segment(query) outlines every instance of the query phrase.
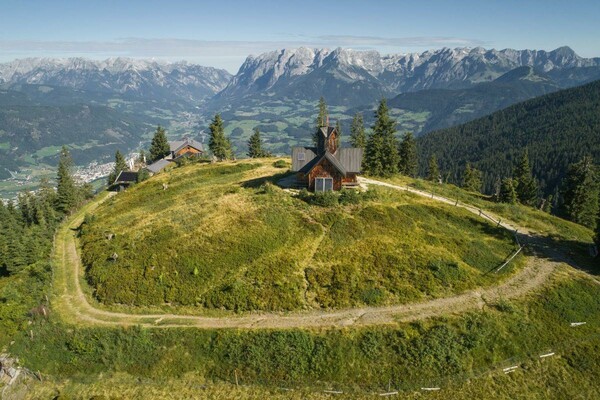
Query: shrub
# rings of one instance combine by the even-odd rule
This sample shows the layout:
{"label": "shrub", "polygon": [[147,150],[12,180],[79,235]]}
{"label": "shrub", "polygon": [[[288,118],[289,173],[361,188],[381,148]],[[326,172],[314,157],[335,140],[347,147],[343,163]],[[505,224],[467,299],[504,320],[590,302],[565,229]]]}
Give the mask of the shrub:
{"label": "shrub", "polygon": [[279,168],[286,168],[288,167],[288,163],[284,160],[278,160],[273,163],[273,165],[274,167]]}
{"label": "shrub", "polygon": [[332,207],[338,205],[339,201],[339,197],[335,192],[331,191],[321,192],[315,193],[312,197],[311,203],[318,206],[325,207]]}
{"label": "shrub", "polygon": [[137,183],[140,183],[148,179],[149,179],[150,176],[148,170],[144,168],[143,168],[139,170],[137,177]]}
{"label": "shrub", "polygon": [[339,203],[343,205],[358,204],[361,202],[361,195],[358,191],[354,190],[343,189],[340,194],[339,199]]}

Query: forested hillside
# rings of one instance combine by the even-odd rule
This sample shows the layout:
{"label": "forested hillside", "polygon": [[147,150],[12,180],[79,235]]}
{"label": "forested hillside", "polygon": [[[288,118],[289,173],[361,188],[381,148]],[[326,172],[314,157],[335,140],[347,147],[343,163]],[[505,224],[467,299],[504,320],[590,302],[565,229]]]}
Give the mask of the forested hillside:
{"label": "forested hillside", "polygon": [[418,135],[436,130],[450,127],[467,122],[520,102],[565,88],[553,80],[546,74],[541,71],[537,71],[527,65],[511,71],[491,82],[480,83],[469,88],[451,90],[447,89],[432,89],[400,94],[389,101],[389,107],[416,113],[428,113],[428,117],[421,129],[414,132]]}
{"label": "forested hillside", "polygon": [[467,161],[483,172],[485,192],[491,192],[497,179],[510,176],[515,163],[525,148],[528,149],[534,174],[539,181],[541,189],[547,194],[554,192],[565,173],[569,164],[577,162],[585,155],[591,155],[597,164],[600,160],[600,80],[586,85],[550,94],[517,104],[487,116],[462,125],[430,133],[418,140],[420,167],[421,171],[426,171],[426,163],[432,155],[436,156],[443,174],[447,174],[450,181],[459,182]]}

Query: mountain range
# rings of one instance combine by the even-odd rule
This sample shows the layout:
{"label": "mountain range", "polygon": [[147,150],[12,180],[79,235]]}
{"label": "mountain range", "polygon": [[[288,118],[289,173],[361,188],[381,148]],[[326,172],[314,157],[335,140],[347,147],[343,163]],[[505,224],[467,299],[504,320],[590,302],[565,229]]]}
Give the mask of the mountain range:
{"label": "mountain range", "polygon": [[518,67],[529,66],[542,72],[554,75],[553,79],[559,78],[563,87],[585,82],[600,72],[600,58],[581,58],[569,47],[562,47],[552,51],[524,50],[488,50],[478,47],[470,48],[443,49],[418,53],[387,55],[383,56],[375,51],[358,51],[347,49],[285,49],[266,53],[256,57],[249,56],[229,83],[215,98],[227,101],[242,100],[248,96],[265,95],[271,98],[314,99],[324,95],[329,104],[351,106],[370,103],[384,96],[389,97],[403,93],[429,89],[458,89],[467,88],[479,83],[491,81]]}
{"label": "mountain range", "polygon": [[0,64],[0,178],[5,178],[24,168],[32,169],[54,165],[58,146],[69,145],[78,163],[110,159],[117,148],[127,151],[147,143],[156,124],[165,125],[172,136],[197,135],[204,141],[209,119],[217,112],[223,113],[227,131],[238,154],[243,154],[253,127],[260,127],[267,150],[283,155],[295,144],[308,144],[318,98],[323,96],[329,105],[332,118],[340,120],[346,132],[353,113],[362,111],[369,126],[376,101],[388,97],[393,116],[398,120],[398,135],[409,129],[419,135],[472,120],[521,101],[600,78],[600,58],[582,58],[567,46],[551,51],[527,50],[487,50],[479,48],[441,49],[419,53],[382,55],[374,51],[358,51],[347,49],[285,49],[248,57],[235,76],[224,70],[182,62],[112,58],[100,61],[77,58],[62,59],[30,58]]}
{"label": "mountain range", "polygon": [[103,61],[94,61],[82,58],[55,59],[41,58],[28,58],[0,64],[0,85],[6,88],[12,88],[17,85],[26,84],[48,85],[95,92],[118,94],[132,98],[161,99],[197,102],[210,97],[224,88],[231,79],[231,75],[225,70],[201,66],[184,62],[171,63],[149,60],[141,60],[125,58],[110,58]]}

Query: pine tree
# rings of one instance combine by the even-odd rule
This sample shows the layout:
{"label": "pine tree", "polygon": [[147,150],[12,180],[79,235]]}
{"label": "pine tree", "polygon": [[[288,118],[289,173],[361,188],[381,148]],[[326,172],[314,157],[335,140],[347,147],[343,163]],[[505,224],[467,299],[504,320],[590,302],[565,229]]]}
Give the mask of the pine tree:
{"label": "pine tree", "polygon": [[219,161],[230,159],[233,155],[229,139],[225,137],[224,128],[224,124],[220,114],[216,114],[214,118],[209,127],[210,131],[209,148],[212,153]]}
{"label": "pine tree", "polygon": [[365,170],[372,175],[381,176],[389,176],[398,172],[399,157],[398,152],[398,143],[395,134],[395,121],[390,118],[386,100],[382,99],[376,112],[375,117],[375,123],[372,128],[372,133],[368,139],[365,153]]}
{"label": "pine tree", "polygon": [[519,162],[514,170],[513,175],[514,184],[518,199],[522,204],[530,206],[535,206],[537,201],[538,191],[537,183],[536,182],[532,175],[531,168],[529,162],[528,150],[525,149]]}
{"label": "pine tree", "polygon": [[128,169],[127,164],[124,157],[118,149],[115,154],[115,165],[112,172],[109,174],[108,179],[108,185],[112,185],[121,172],[126,170]]}
{"label": "pine tree", "polygon": [[256,158],[265,157],[266,155],[262,148],[262,145],[259,128],[254,128],[254,132],[249,139],[248,144],[248,151],[247,155],[251,158]]}
{"label": "pine tree", "polygon": [[499,198],[498,197],[499,202],[511,204],[516,204],[517,200],[517,195],[512,178],[506,178],[502,180],[500,189]]}
{"label": "pine tree", "polygon": [[472,167],[470,163],[467,163],[464,173],[463,178],[462,188],[468,191],[475,192],[480,192],[482,187],[482,172]]}
{"label": "pine tree", "polygon": [[435,155],[431,155],[431,156],[428,161],[428,167],[427,180],[438,183],[440,180],[440,173],[438,164],[437,159]]}
{"label": "pine tree", "polygon": [[599,208],[598,197],[600,192],[598,171],[591,157],[585,156],[580,162],[570,165],[566,177],[563,181],[562,187],[563,209],[565,214],[570,220],[595,230],[597,221]]}
{"label": "pine tree", "polygon": [[351,129],[350,143],[352,147],[359,148],[366,148],[366,139],[365,128],[363,118],[361,113],[356,113],[354,117],[352,122]]}
{"label": "pine tree", "polygon": [[63,146],[60,153],[57,175],[57,202],[56,207],[60,212],[67,213],[75,207],[77,200],[76,188],[72,173],[73,162],[70,154],[66,146]]}
{"label": "pine tree", "polygon": [[324,97],[320,97],[318,107],[319,109],[317,117],[315,121],[315,128],[312,139],[314,147],[318,145],[320,132],[320,128],[327,124],[328,114],[327,106]]}
{"label": "pine tree", "polygon": [[399,155],[400,159],[399,164],[399,172],[402,174],[413,178],[417,176],[418,161],[416,140],[411,132],[406,132],[400,144],[399,151]]}
{"label": "pine tree", "polygon": [[170,153],[170,146],[164,128],[158,125],[153,137],[149,151],[150,155],[150,160],[153,162],[163,158]]}

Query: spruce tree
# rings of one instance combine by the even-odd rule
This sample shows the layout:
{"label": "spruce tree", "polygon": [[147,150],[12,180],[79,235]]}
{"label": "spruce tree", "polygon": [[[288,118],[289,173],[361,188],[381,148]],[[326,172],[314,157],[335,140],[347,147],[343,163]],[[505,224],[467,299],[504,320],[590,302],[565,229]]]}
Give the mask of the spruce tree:
{"label": "spruce tree", "polygon": [[149,151],[150,155],[150,160],[153,162],[163,158],[170,153],[170,146],[164,128],[158,125],[153,137]]}
{"label": "spruce tree", "polygon": [[413,178],[417,176],[418,161],[416,140],[411,132],[406,132],[400,144],[399,151],[399,172],[402,174]]}
{"label": "spruce tree", "polygon": [[580,162],[570,165],[566,177],[563,181],[562,187],[563,209],[565,214],[570,220],[595,230],[597,221],[599,208],[598,199],[600,189],[600,185],[597,167],[595,166],[591,157],[585,156]]}
{"label": "spruce tree", "polygon": [[326,125],[328,116],[328,112],[326,103],[324,98],[322,96],[319,100],[318,107],[319,109],[317,117],[315,121],[315,128],[312,139],[314,146],[317,146],[319,142],[320,128]]}
{"label": "spruce tree", "polygon": [[209,127],[210,133],[209,148],[212,153],[217,159],[219,161],[230,159],[233,155],[229,139],[225,137],[224,128],[224,124],[220,114],[216,114],[211,123]]}
{"label": "spruce tree", "polygon": [[514,184],[518,199],[522,204],[530,206],[535,206],[537,202],[538,190],[537,184],[533,176],[529,162],[528,150],[525,149],[518,164],[514,170],[513,175]]}
{"label": "spruce tree", "polygon": [[366,148],[366,139],[365,128],[363,118],[361,113],[356,113],[354,117],[352,122],[351,129],[350,143],[352,147],[359,148]]}
{"label": "spruce tree", "polygon": [[499,194],[498,201],[504,203],[512,204],[516,204],[517,200],[518,200],[516,191],[514,185],[512,178],[506,178],[502,180]]}
{"label": "spruce tree", "polygon": [[462,188],[468,191],[475,192],[480,192],[482,187],[482,172],[472,167],[470,163],[467,163],[464,173],[463,177]]}
{"label": "spruce tree", "polygon": [[128,169],[127,164],[124,157],[118,149],[115,154],[115,165],[112,172],[109,174],[108,181],[108,185],[112,185],[121,172],[126,170]]}
{"label": "spruce tree", "polygon": [[67,213],[71,211],[75,207],[77,200],[77,189],[72,174],[73,161],[69,152],[66,146],[63,146],[60,153],[57,175],[57,202],[56,207],[60,212]]}
{"label": "spruce tree", "polygon": [[260,132],[258,128],[254,128],[254,132],[249,139],[248,144],[248,151],[247,155],[251,158],[258,158],[263,157],[267,154],[262,150],[262,145],[261,141]]}
{"label": "spruce tree", "polygon": [[440,180],[440,173],[438,164],[437,159],[435,155],[431,155],[428,161],[428,165],[427,180],[438,183]]}
{"label": "spruce tree", "polygon": [[375,123],[372,128],[372,133],[367,142],[365,158],[365,170],[372,175],[381,176],[390,176],[398,172],[399,157],[398,150],[398,142],[395,136],[395,120],[390,118],[386,100],[382,99],[375,114]]}

